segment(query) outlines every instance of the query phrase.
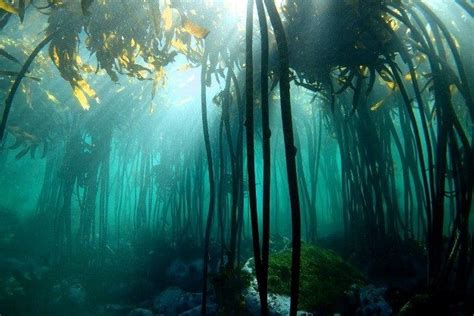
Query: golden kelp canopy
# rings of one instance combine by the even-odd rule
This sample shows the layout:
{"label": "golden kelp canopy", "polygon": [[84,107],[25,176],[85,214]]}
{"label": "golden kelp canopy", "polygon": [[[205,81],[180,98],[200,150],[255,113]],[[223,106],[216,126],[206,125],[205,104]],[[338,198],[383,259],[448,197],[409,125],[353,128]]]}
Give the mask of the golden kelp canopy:
{"label": "golden kelp canopy", "polygon": [[[135,2],[101,0],[97,1],[75,2],[58,1],[50,2],[47,33],[57,33],[52,39],[49,49],[49,55],[60,72],[62,77],[70,83],[75,97],[84,110],[90,108],[90,100],[100,101],[94,90],[87,82],[85,76],[89,73],[104,70],[115,83],[119,80],[118,74],[124,74],[139,80],[151,80],[155,82],[152,87],[157,88],[157,83],[165,78],[164,67],[174,60],[178,53],[184,54],[196,63],[202,58],[202,51],[193,47],[209,34],[209,30],[196,23],[183,11],[165,4],[164,8],[160,8],[155,1],[147,1]],[[97,58],[97,65],[93,66],[83,63],[80,56],[84,49]],[[194,41],[190,41],[190,37],[194,37]]]}

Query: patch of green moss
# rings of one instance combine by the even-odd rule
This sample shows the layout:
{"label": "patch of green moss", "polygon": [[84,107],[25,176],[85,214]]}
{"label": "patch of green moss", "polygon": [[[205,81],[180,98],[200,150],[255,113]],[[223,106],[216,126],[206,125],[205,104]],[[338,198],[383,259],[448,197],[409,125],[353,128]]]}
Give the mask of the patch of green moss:
{"label": "patch of green moss", "polygon": [[[307,310],[312,310],[333,305],[344,296],[344,292],[350,289],[351,284],[363,284],[364,280],[362,274],[355,268],[346,262],[332,251],[309,245],[303,243],[301,251],[300,288],[300,308]],[[280,252],[271,255],[269,265],[269,275],[268,284],[270,293],[290,295],[291,265],[291,249]]]}

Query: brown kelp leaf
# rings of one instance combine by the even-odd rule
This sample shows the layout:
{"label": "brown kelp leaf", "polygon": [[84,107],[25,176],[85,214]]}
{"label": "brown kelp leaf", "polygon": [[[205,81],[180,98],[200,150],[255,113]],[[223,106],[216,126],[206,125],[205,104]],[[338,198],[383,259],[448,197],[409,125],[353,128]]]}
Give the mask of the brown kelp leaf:
{"label": "brown kelp leaf", "polygon": [[16,14],[18,15],[19,13],[17,9],[10,4],[5,2],[5,0],[0,0],[0,9],[1,9],[9,13]]}
{"label": "brown kelp leaf", "polygon": [[360,65],[359,68],[359,72],[361,76],[366,78],[367,77],[368,77],[369,72],[369,68],[365,65]]}
{"label": "brown kelp leaf", "polygon": [[169,7],[168,7],[163,10],[161,18],[162,18],[163,24],[164,29],[167,31],[171,30],[173,26],[173,9]]}
{"label": "brown kelp leaf", "polygon": [[89,102],[88,102],[87,98],[83,92],[78,86],[74,87],[74,92],[73,90],[74,95],[84,110],[89,110],[90,108]]}
{"label": "brown kelp leaf", "polygon": [[458,91],[457,86],[454,84],[450,84],[449,86],[449,90],[451,94],[452,95],[456,94]]}
{"label": "brown kelp leaf", "polygon": [[175,48],[178,51],[184,54],[185,54],[188,52],[188,48],[187,46],[182,40],[178,39],[172,39],[171,44],[171,46]]}
{"label": "brown kelp leaf", "polygon": [[397,87],[397,83],[393,81],[386,81],[386,84],[389,90],[395,90]]}
{"label": "brown kelp leaf", "polygon": [[377,70],[380,76],[384,81],[389,82],[393,82],[394,80],[392,75],[385,67]]}
{"label": "brown kelp leaf", "polygon": [[89,84],[83,79],[76,81],[76,85],[89,97],[98,100],[97,94],[96,94],[95,90],[91,88]]}
{"label": "brown kelp leaf", "polygon": [[193,22],[184,16],[182,19],[182,26],[185,31],[191,35],[199,39],[203,39],[207,37],[207,36],[210,32],[209,30]]}
{"label": "brown kelp leaf", "polygon": [[88,98],[94,99],[97,103],[101,103],[95,91],[84,79],[80,78],[81,79],[75,80],[72,83],[73,89],[73,93],[75,97],[78,101],[83,109],[85,110],[89,110],[90,108]]}
{"label": "brown kelp leaf", "polygon": [[371,111],[375,111],[379,109],[382,105],[384,103],[385,99],[383,99],[379,101],[372,105],[370,108]]}
{"label": "brown kelp leaf", "polygon": [[52,57],[53,61],[57,68],[58,67],[59,69],[60,65],[60,59],[58,51],[56,46],[54,46],[52,52]]}
{"label": "brown kelp leaf", "polygon": [[163,86],[165,83],[166,77],[166,73],[163,67],[160,67],[159,69],[155,71],[155,75],[153,80],[152,89],[152,100],[154,99],[156,92],[156,90],[159,85]]}
{"label": "brown kelp leaf", "polygon": [[60,104],[59,100],[50,92],[49,91],[45,91],[47,98],[47,99],[53,103],[58,104]]}
{"label": "brown kelp leaf", "polygon": [[394,90],[397,88],[397,84],[394,79],[392,73],[384,66],[376,70],[379,73],[380,77],[385,83],[390,90]]}

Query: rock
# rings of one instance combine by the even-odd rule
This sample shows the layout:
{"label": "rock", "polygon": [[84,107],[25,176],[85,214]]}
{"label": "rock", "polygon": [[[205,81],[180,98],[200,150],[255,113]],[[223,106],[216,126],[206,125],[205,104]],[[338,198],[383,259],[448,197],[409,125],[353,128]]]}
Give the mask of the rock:
{"label": "rock", "polygon": [[128,297],[131,294],[127,283],[123,281],[119,282],[113,286],[106,289],[106,295],[116,300]]}
{"label": "rock", "polygon": [[384,297],[385,291],[386,293],[386,288],[377,288],[371,285],[369,285],[360,289],[360,311],[363,316],[379,315],[380,316],[388,316],[393,314],[392,310],[390,306],[386,301]]}
{"label": "rock", "polygon": [[107,305],[103,306],[103,310],[106,312],[119,312],[123,314],[124,314],[124,312],[131,310],[133,307],[129,305],[113,304],[105,304]]}
{"label": "rock", "polygon": [[[178,315],[183,316],[200,316],[201,314],[201,307],[200,305],[191,309],[180,314]],[[218,314],[217,313],[218,307],[216,304],[212,303],[208,303],[206,309],[206,315],[210,315],[209,316]]]}
{"label": "rock", "polygon": [[[260,315],[260,303],[258,293],[258,291],[251,284],[244,292],[243,297],[244,295],[244,300],[247,311],[252,315]],[[254,281],[253,279],[252,284]]]}
{"label": "rock", "polygon": [[270,313],[272,315],[289,315],[290,309],[290,301],[291,301],[289,296],[280,295],[276,294],[269,294],[268,297],[268,301]]}
{"label": "rock", "polygon": [[252,275],[253,273],[254,275],[254,269],[255,265],[254,262],[254,258],[252,257],[247,260],[242,268],[242,271]]}
{"label": "rock", "polygon": [[[269,293],[268,296],[269,314],[273,316],[278,316],[289,315],[290,307],[290,297],[285,295],[273,294]],[[254,276],[251,281],[251,285],[245,290],[243,294],[246,308],[250,315],[261,315],[260,308],[260,300],[259,295],[257,289],[257,281]],[[254,275],[253,266],[254,268],[253,258],[249,258],[242,269],[245,272]],[[301,310],[297,315],[303,315],[308,314]]]}
{"label": "rock", "polygon": [[105,293],[112,301],[129,301],[127,300],[136,301],[141,300],[145,297],[150,297],[154,294],[155,285],[150,281],[143,278],[137,278],[132,280],[126,281],[121,281],[112,286],[103,288]]}
{"label": "rock", "polygon": [[158,313],[166,315],[176,315],[183,312],[188,311],[200,305],[201,304],[202,294],[200,293],[193,293],[187,292],[177,287],[172,287],[165,290],[158,295],[154,300],[153,304],[154,310]]}
{"label": "rock", "polygon": [[127,315],[130,316],[153,316],[153,312],[150,310],[141,308],[137,308],[133,310]]}
{"label": "rock", "polygon": [[90,298],[86,290],[78,280],[64,280],[51,286],[49,293],[48,291],[38,297],[41,300],[47,300],[48,306],[51,310],[51,314],[63,314],[60,311],[72,309],[85,315],[91,306]]}
{"label": "rock", "polygon": [[0,257],[0,270],[3,276],[8,273],[14,275],[18,281],[24,281],[22,280],[30,281],[34,280],[35,281],[41,280],[45,274],[49,271],[49,268],[40,264],[33,259],[20,259],[12,257]]}
{"label": "rock", "polygon": [[20,282],[13,276],[8,276],[4,278],[0,278],[0,300],[7,298],[20,297],[26,295],[25,290]]}
{"label": "rock", "polygon": [[[275,316],[288,315],[290,310],[290,297],[283,295],[273,294],[269,294],[268,296],[269,314]],[[250,315],[261,315],[260,310],[260,301],[258,292],[254,286],[250,286],[245,290],[244,295],[244,299],[246,308]]]}
{"label": "rock", "polygon": [[196,286],[200,287],[202,283],[202,277],[203,263],[201,259],[198,259],[187,262],[178,259],[173,261],[166,271],[166,278],[169,283],[179,287],[186,290],[197,290]]}
{"label": "rock", "polygon": [[408,294],[415,293],[426,284],[427,266],[427,256],[424,247],[418,242],[414,240],[408,239],[403,241],[395,240],[388,240],[381,249],[377,249],[374,256],[363,258],[359,265],[365,267],[367,277],[375,284],[382,284],[389,289],[395,289]]}
{"label": "rock", "polygon": [[77,306],[83,306],[86,302],[86,293],[81,284],[77,283],[72,285],[69,288],[68,295],[67,297],[69,302]]}

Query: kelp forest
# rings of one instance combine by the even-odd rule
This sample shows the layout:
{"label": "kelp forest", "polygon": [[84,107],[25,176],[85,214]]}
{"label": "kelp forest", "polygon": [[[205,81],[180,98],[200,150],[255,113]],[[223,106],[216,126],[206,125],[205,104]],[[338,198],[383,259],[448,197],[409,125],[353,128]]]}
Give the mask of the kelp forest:
{"label": "kelp forest", "polygon": [[474,2],[467,0],[0,0],[0,316],[47,315],[151,316],[162,315],[472,315],[474,311],[474,221],[471,215],[474,208]]}

